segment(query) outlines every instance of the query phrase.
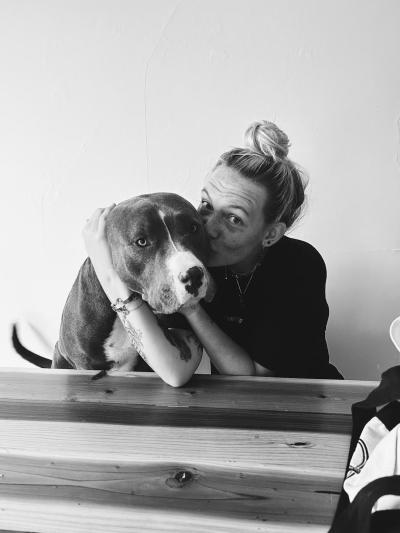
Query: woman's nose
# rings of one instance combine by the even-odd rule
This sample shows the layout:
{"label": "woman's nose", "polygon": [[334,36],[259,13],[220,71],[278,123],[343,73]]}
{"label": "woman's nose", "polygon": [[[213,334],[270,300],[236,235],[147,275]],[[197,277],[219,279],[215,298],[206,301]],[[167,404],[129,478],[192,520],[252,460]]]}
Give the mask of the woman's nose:
{"label": "woman's nose", "polygon": [[215,216],[211,215],[208,217],[203,219],[203,221],[205,228],[207,234],[210,239],[214,239],[218,237],[220,232],[220,226],[218,221]]}

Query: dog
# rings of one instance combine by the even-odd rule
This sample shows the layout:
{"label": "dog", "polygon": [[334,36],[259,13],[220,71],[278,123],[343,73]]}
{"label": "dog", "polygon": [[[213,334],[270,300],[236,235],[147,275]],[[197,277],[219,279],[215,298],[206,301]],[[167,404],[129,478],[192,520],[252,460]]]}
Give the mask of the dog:
{"label": "dog", "polygon": [[[134,197],[120,203],[111,211],[106,220],[106,237],[110,247],[114,268],[121,279],[132,292],[139,293],[157,315],[162,324],[168,316],[175,314],[177,326],[182,323],[183,316],[177,313],[182,307],[190,305],[203,298],[210,301],[215,293],[214,283],[205,266],[209,251],[208,242],[202,222],[195,208],[181,196],[171,193],[154,193]],[[109,370],[137,370],[141,359],[130,341],[121,321],[113,309],[97,278],[91,261],[88,257],[81,267],[63,309],[59,337],[55,347],[52,361],[30,351],[20,343],[15,325],[13,329],[13,344],[17,352],[24,358],[37,366],[48,368],[66,368],[99,370],[105,372]]]}

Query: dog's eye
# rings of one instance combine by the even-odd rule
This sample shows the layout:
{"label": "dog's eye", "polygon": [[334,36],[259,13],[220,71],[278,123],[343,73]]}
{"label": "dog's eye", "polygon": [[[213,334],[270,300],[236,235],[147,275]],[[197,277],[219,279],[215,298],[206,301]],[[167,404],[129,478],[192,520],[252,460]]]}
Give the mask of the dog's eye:
{"label": "dog's eye", "polygon": [[148,244],[146,239],[144,238],[140,238],[135,241],[135,244],[140,247],[146,247],[147,245]]}
{"label": "dog's eye", "polygon": [[198,231],[199,225],[196,223],[192,223],[190,227],[190,233],[196,233]]}

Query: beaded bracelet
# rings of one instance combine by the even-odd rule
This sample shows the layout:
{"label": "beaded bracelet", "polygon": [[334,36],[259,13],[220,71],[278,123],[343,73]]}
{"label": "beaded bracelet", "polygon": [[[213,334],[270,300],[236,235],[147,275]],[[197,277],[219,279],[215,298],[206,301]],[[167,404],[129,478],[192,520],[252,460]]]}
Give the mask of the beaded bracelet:
{"label": "beaded bracelet", "polygon": [[[130,296],[126,299],[117,298],[115,302],[110,304],[113,310],[118,313],[122,313],[126,316],[133,310],[137,309],[142,305],[143,301],[140,295],[136,292],[132,292]],[[139,304],[134,308],[129,309],[125,306],[129,303],[136,300],[136,301]]]}

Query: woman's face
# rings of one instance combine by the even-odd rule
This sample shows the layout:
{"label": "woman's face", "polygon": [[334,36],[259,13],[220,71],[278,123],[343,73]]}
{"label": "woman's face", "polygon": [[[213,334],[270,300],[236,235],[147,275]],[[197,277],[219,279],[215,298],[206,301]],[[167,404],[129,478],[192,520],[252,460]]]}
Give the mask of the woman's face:
{"label": "woman's face", "polygon": [[211,254],[208,266],[235,265],[237,271],[245,271],[252,268],[257,261],[262,250],[262,243],[268,231],[263,212],[265,203],[267,199],[267,192],[264,187],[245,178],[236,170],[222,164],[215,168],[208,177],[201,193],[201,203],[198,209],[203,221],[210,242]]}

